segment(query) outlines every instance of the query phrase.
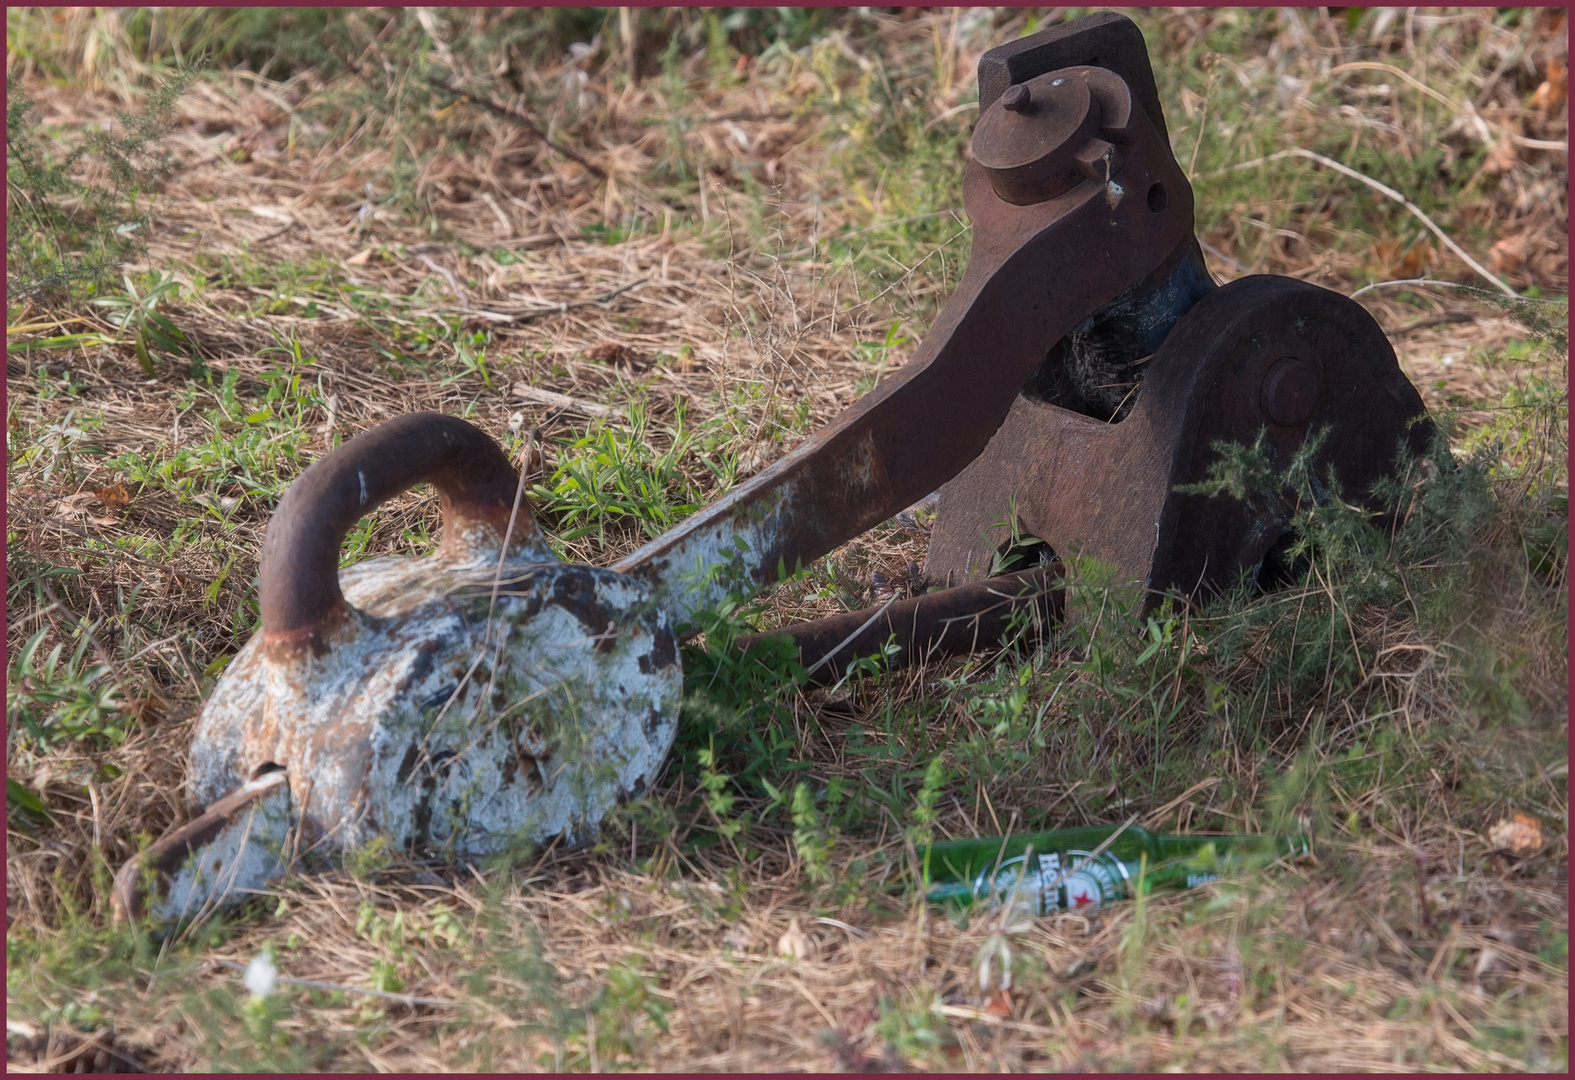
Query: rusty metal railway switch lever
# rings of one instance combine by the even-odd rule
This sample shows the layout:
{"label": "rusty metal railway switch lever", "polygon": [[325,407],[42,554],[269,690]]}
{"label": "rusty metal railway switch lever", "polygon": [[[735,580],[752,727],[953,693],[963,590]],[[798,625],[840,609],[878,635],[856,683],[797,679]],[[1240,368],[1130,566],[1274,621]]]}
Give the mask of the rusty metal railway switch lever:
{"label": "rusty metal railway switch lever", "polygon": [[[1063,552],[1082,544],[1156,590],[1220,582],[1261,556],[1283,523],[1270,513],[1175,495],[1174,486],[1205,469],[1213,440],[1268,433],[1274,453],[1290,454],[1316,424],[1334,424],[1333,461],[1349,498],[1386,468],[1421,405],[1372,319],[1347,299],[1285,278],[1251,278],[1215,289],[1193,233],[1193,191],[1172,155],[1142,37],[1130,19],[1106,13],[1065,24],[988,52],[980,62],[981,114],[962,191],[974,234],[965,276],[908,363],[780,461],[608,570],[559,562],[545,547],[513,469],[490,438],[462,421],[430,413],[404,417],[361,434],[314,464],[291,486],[266,534],[261,581],[262,628],[228,668],[196,724],[188,795],[206,809],[124,866],[115,881],[114,910],[172,922],[269,882],[298,852],[345,850],[382,837],[398,849],[438,856],[479,855],[593,829],[617,799],[640,794],[658,772],[675,734],[682,683],[676,637],[695,615],[732,595],[754,593],[941,488],[929,577],[958,587],[790,630],[808,661],[898,638],[904,659],[968,650],[1000,636],[1016,610],[1057,618],[1052,566],[983,581],[1010,523]],[[349,527],[384,500],[416,483],[432,483],[443,504],[442,546],[431,557],[375,559],[340,571],[337,552]]]}

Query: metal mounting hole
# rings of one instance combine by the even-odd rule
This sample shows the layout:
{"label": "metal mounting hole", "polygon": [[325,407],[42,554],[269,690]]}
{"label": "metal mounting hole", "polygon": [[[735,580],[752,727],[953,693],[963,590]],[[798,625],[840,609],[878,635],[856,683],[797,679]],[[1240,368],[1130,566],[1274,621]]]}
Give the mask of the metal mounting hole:
{"label": "metal mounting hole", "polygon": [[1147,205],[1154,214],[1162,213],[1168,205],[1168,197],[1164,184],[1156,182],[1149,189],[1147,195]]}
{"label": "metal mounting hole", "polygon": [[1056,552],[1041,539],[1026,534],[1006,539],[999,547],[991,570],[991,576],[995,576],[1047,566],[1055,560]]}

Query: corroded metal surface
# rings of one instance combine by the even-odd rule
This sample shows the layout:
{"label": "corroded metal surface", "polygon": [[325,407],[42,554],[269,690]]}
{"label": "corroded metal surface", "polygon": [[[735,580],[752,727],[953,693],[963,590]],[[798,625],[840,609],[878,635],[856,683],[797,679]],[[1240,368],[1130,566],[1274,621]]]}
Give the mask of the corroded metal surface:
{"label": "corroded metal surface", "polygon": [[1272,461],[1282,468],[1311,433],[1329,426],[1319,466],[1325,478],[1332,470],[1347,501],[1369,503],[1372,484],[1391,471],[1403,443],[1423,452],[1430,434],[1420,397],[1400,370],[1390,343],[1366,309],[1337,293],[1285,277],[1259,276],[1240,279],[1209,293],[1182,318],[1152,358],[1131,413],[1118,423],[1101,422],[1024,393],[986,452],[942,490],[926,568],[931,581],[956,583],[984,576],[998,550],[1014,535],[1036,537],[1061,554],[1075,548],[1113,564],[1126,579],[1148,587],[1152,601],[1169,588],[1188,594],[1231,587],[1242,573],[1255,573],[1265,554],[1285,530],[1290,510],[1277,499],[1250,501],[1180,494],[1175,487],[1204,479],[1219,442],[1251,443],[1263,430]]}
{"label": "corroded metal surface", "polygon": [[264,637],[281,651],[298,644],[322,652],[322,637],[345,612],[340,586],[338,553],[349,528],[387,499],[419,483],[430,483],[438,494],[443,517],[439,562],[497,555],[506,535],[514,558],[552,560],[528,504],[518,495],[518,476],[495,441],[466,421],[436,413],[420,413],[396,418],[363,432],[314,464],[289,487],[268,529],[263,546],[259,595]]}
{"label": "corroded metal surface", "polygon": [[1045,566],[905,599],[888,605],[791,625],[775,631],[738,638],[739,649],[747,651],[768,637],[787,635],[792,639],[813,684],[837,683],[854,659],[878,654],[887,645],[897,646],[889,666],[898,668],[995,646],[1016,629],[1035,640],[1060,621],[1064,610],[1064,592],[1055,586],[1063,571],[1057,562]]}
{"label": "corroded metal surface", "polygon": [[[264,885],[281,871],[286,860],[285,846],[292,824],[289,792],[283,771],[263,773],[209,806],[204,813],[166,834],[141,854],[125,864],[117,874],[110,899],[114,916],[122,921],[132,915],[146,915],[163,924],[188,916],[197,916]],[[152,880],[152,896],[143,896],[144,877]]]}
{"label": "corroded metal surface", "polygon": [[[642,582],[603,569],[559,563],[544,546],[512,467],[492,439],[460,419],[419,413],[379,425],[314,464],[288,491],[265,539],[261,585],[262,633],[242,650],[200,718],[191,754],[190,797],[200,806],[271,764],[286,768],[306,843],[350,847],[380,836],[409,851],[485,855],[520,840],[538,841],[595,824],[618,797],[641,793],[661,766],[675,729],[682,680],[671,625]],[[378,558],[340,571],[337,554],[347,528],[386,498],[422,480],[437,488],[444,515],[443,543],[430,558]]]}
{"label": "corroded metal surface", "polygon": [[1168,146],[1168,135],[1143,35],[1137,25],[1125,16],[1115,12],[1100,12],[1054,26],[991,49],[982,55],[978,67],[978,86],[981,111],[995,103],[1012,85],[1023,84],[1037,76],[1060,69],[1084,66],[1103,67],[1120,75],[1130,88],[1136,101]]}
{"label": "corroded metal surface", "polygon": [[[1153,86],[1145,55],[1128,47],[1136,26],[1116,15],[1087,24],[1093,40],[1122,44],[1121,58],[1142,57],[1141,70],[1114,68],[1092,53],[1063,76],[1076,81],[1099,114],[1098,123],[1044,124],[1030,114],[1012,114],[1001,100],[986,101],[978,130],[1024,131],[1036,144],[1023,161],[1059,160],[1087,146],[1085,127],[1120,149],[1109,174],[1093,180],[1080,172],[1017,173],[1005,158],[993,170],[976,159],[965,172],[963,197],[973,228],[971,255],[964,278],[909,361],[820,432],[744,485],[617,564],[616,569],[653,581],[660,602],[680,622],[732,592],[751,593],[910,505],[950,479],[982,452],[1048,350],[1157,269],[1193,249],[1193,196],[1154,115],[1144,106],[1147,92],[1130,92],[1131,79]],[[1065,128],[1065,148],[1045,148],[1042,136]],[[1021,206],[996,194],[1003,184],[1019,199],[1038,198]],[[1078,45],[1080,22],[1058,37]],[[1052,70],[1013,72],[1026,82]],[[1106,159],[1095,153],[1088,168]]]}
{"label": "corroded metal surface", "polygon": [[[380,835],[404,850],[443,855],[496,853],[515,840],[540,840],[593,827],[618,797],[640,794],[658,771],[673,737],[682,687],[673,629],[642,583],[600,568],[509,559],[500,574],[495,552],[464,563],[437,557],[376,559],[342,571],[341,584],[353,615],[336,626],[324,652],[276,658],[265,633],[244,646],[199,719],[191,755],[188,796],[198,806],[218,797],[268,763],[286,767],[307,842],[354,847]],[[495,573],[500,583],[495,604],[490,596]]]}
{"label": "corroded metal surface", "polygon": [[[246,836],[232,828],[236,800],[262,782],[280,787],[302,851],[352,849],[380,836],[404,851],[443,857],[496,853],[520,842],[588,834],[617,800],[642,793],[660,769],[675,732],[683,682],[672,625],[644,582],[608,570],[558,562],[543,545],[526,506],[513,513],[520,482],[491,438],[455,418],[423,413],[378,426],[308,468],[287,494],[264,542],[262,629],[237,655],[198,719],[189,765],[188,797],[210,811],[174,831],[121,871],[120,918],[135,910],[147,870],[161,899],[147,906],[160,921],[181,915],[193,895],[210,896],[215,858],[255,889],[281,865],[266,850],[276,830]],[[432,557],[382,557],[339,571],[336,552],[346,530],[385,498],[420,480],[435,484],[444,509],[444,541]]]}

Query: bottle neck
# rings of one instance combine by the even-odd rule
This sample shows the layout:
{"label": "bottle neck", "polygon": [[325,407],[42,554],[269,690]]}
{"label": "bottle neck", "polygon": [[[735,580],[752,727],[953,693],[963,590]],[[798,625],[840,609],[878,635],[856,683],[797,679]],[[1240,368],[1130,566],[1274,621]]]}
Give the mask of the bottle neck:
{"label": "bottle neck", "polygon": [[1262,855],[1274,857],[1304,855],[1310,851],[1310,838],[1303,833],[1292,836],[1256,835],[1242,836],[1159,835],[1154,837],[1160,861],[1168,861],[1191,857],[1211,848],[1220,856],[1243,855]]}

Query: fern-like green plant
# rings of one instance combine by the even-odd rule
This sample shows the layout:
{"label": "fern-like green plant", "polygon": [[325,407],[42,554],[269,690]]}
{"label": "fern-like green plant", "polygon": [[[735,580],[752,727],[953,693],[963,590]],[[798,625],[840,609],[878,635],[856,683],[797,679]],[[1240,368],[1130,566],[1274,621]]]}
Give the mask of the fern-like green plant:
{"label": "fern-like green plant", "polygon": [[[171,128],[173,106],[195,75],[195,68],[185,67],[173,74],[133,112],[117,114],[112,130],[90,132],[85,142],[62,155],[34,119],[34,103],[22,87],[7,76],[7,288],[9,305],[34,297],[65,294],[78,285],[100,286],[133,255],[145,247],[150,208],[143,199],[173,167],[173,159],[161,144]],[[80,179],[85,157],[102,164],[107,183]]]}
{"label": "fern-like green plant", "polygon": [[717,769],[714,748],[709,746],[697,751],[697,759],[700,766],[700,781],[706,805],[713,818],[719,833],[730,841],[744,828],[748,820],[748,814],[735,817],[731,813],[736,799],[728,789],[732,783],[730,777]]}
{"label": "fern-like green plant", "polygon": [[811,882],[822,885],[831,881],[830,855],[835,839],[815,805],[815,797],[808,784],[801,782],[794,787],[791,808],[793,826],[793,845]]}

